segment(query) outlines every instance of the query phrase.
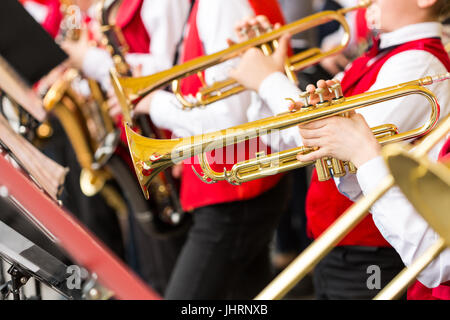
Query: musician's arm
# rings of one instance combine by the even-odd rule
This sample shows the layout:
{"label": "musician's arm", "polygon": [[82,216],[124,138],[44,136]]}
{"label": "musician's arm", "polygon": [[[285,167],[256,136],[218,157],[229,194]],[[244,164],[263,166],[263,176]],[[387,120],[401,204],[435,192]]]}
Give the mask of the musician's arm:
{"label": "musician's arm", "polygon": [[[174,131],[180,136],[188,136],[223,129],[247,122],[247,110],[252,101],[251,92],[247,91],[210,104],[205,108],[199,108],[188,111],[181,110],[182,106],[176,99],[174,95],[166,92],[159,91],[153,94],[149,103],[149,113],[155,125]],[[200,1],[197,17],[197,25],[200,39],[204,47],[205,54],[211,54],[224,49],[228,46],[227,39],[234,37],[234,25],[247,16],[253,13],[247,1],[235,0],[225,3],[219,0]],[[235,59],[226,62],[205,70],[205,82],[210,84],[227,78],[229,69],[235,65]]]}
{"label": "musician's arm", "polygon": [[[393,187],[381,198],[372,206],[371,211],[373,219],[377,227],[385,239],[394,247],[401,257],[407,267],[433,244],[437,241],[438,237],[437,233],[433,231],[424,219],[420,216],[402,193],[398,187]],[[386,165],[381,157],[377,157],[364,164],[358,169],[357,176],[358,181],[364,195],[370,194],[385,177],[389,174]],[[447,249],[436,259],[418,276],[418,280],[427,287],[435,287],[442,283],[450,280],[450,249]],[[435,148],[435,153],[439,149]]]}

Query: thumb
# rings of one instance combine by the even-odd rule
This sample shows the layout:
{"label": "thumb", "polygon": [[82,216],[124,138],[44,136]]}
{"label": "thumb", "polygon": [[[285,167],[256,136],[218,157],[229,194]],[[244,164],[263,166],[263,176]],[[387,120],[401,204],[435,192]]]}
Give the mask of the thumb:
{"label": "thumb", "polygon": [[229,38],[226,39],[228,40],[226,40],[229,47],[234,46],[232,45],[236,44],[236,42]]}
{"label": "thumb", "polygon": [[278,43],[278,47],[273,54],[274,59],[278,62],[278,63],[283,64],[287,56],[290,40],[290,35],[288,34],[284,34],[280,39]]}

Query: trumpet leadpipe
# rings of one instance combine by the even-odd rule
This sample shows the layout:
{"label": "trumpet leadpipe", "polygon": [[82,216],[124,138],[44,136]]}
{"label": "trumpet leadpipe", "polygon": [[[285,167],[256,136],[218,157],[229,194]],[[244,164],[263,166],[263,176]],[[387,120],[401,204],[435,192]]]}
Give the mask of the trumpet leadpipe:
{"label": "trumpet leadpipe", "polygon": [[450,73],[444,75],[432,77],[427,77],[417,80],[374,91],[361,94],[346,98],[341,98],[335,101],[320,103],[320,107],[312,106],[306,110],[295,111],[258,120],[215,132],[184,138],[167,140],[157,140],[144,137],[136,133],[127,125],[126,130],[129,149],[140,184],[144,194],[148,197],[147,184],[156,174],[178,162],[205,152],[235,144],[279,130],[283,130],[299,124],[305,124],[317,120],[343,114],[350,111],[374,105],[382,102],[415,94],[423,95],[430,104],[431,111],[428,121],[418,128],[390,136],[385,136],[379,139],[379,143],[396,142],[416,138],[428,133],[437,123],[439,116],[439,108],[437,100],[431,91],[424,87],[435,82],[450,79]]}

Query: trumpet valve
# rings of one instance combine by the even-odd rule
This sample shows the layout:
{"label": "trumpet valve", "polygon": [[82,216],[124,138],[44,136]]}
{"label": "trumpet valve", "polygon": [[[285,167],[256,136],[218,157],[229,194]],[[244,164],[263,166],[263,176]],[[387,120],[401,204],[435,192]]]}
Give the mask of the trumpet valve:
{"label": "trumpet valve", "polygon": [[338,83],[337,83],[332,86],[331,85],[331,90],[333,91],[335,96],[333,99],[333,103],[342,103],[344,100],[345,99],[342,92],[342,88],[340,84]]}
{"label": "trumpet valve", "polygon": [[306,91],[304,91],[299,94],[300,99],[302,99],[304,103],[304,104],[303,108],[307,108],[312,106],[309,102],[310,93]]}
{"label": "trumpet valve", "polygon": [[333,174],[333,176],[337,177],[341,177],[345,175],[346,173],[345,167],[344,166],[344,162],[340,160],[333,158],[331,160],[331,167]]}
{"label": "trumpet valve", "polygon": [[346,163],[348,170],[349,173],[354,174],[357,172],[357,168],[355,166],[352,162],[346,162]]}
{"label": "trumpet valve", "polygon": [[316,170],[318,176],[318,180],[321,181],[326,181],[330,179],[331,177],[331,175],[328,164],[328,158],[320,158],[322,159],[317,159],[315,164]]}
{"label": "trumpet valve", "polygon": [[315,91],[315,95],[316,93],[319,97],[319,103],[317,103],[317,106],[320,107],[324,107],[329,105],[330,103],[327,99],[326,101],[324,97],[325,89],[323,88],[317,88]]}

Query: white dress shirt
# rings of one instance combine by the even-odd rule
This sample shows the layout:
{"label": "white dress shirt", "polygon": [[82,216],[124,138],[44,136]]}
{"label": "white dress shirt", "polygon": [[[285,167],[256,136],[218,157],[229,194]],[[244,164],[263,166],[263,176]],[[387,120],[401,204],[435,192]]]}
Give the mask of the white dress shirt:
{"label": "white dress shirt", "polygon": [[[398,187],[393,187],[371,207],[371,211],[374,222],[383,236],[395,249],[400,255],[405,265],[409,266],[414,260],[418,258],[432,245],[438,240],[439,236],[420,215],[408,201]],[[418,277],[419,281],[426,286],[432,288],[450,280],[450,249],[447,248],[432,262],[422,271]],[[388,170],[382,158],[378,157],[367,162],[358,169],[357,180],[361,188],[364,195],[370,194],[377,186],[388,174]],[[436,146],[434,153],[440,150]]]}
{"label": "white dress shirt", "polygon": [[[386,239],[398,252],[407,266],[427,248],[436,241],[437,235],[418,214],[401,193],[398,188],[394,188],[373,206],[371,211],[375,222],[380,231]],[[368,91],[371,91],[431,75],[443,74],[447,72],[445,66],[434,56],[428,52],[416,50],[410,50],[398,54],[389,59],[382,67],[376,81]],[[357,110],[366,120],[370,127],[388,123],[392,123],[398,126],[400,132],[416,128],[426,122],[429,117],[429,104],[424,98],[415,95],[393,100],[367,108]],[[284,96],[298,100],[299,91],[282,73],[275,73],[265,79],[259,89],[259,94],[267,104],[254,105],[253,113],[276,114],[287,110],[289,102],[283,100]],[[354,200],[369,192],[387,173],[382,160],[376,158],[361,167],[358,171],[357,175],[351,174],[335,179],[339,191]],[[429,37],[440,37],[442,28],[441,23],[429,22],[409,26],[381,35],[380,49],[386,48],[406,42]],[[425,286],[434,287],[443,282],[450,280],[450,257],[447,249],[440,257],[422,272],[418,278]],[[427,86],[436,96],[440,104],[440,118],[444,117],[450,113],[450,82],[446,81]],[[301,145],[301,138],[298,130],[291,130],[281,135],[280,145],[285,149]],[[429,156],[436,160],[443,141],[430,152]]]}
{"label": "white dress shirt", "polygon": [[[182,35],[184,25],[186,21],[190,5],[190,0],[144,0],[140,12],[142,21],[147,32],[151,36],[150,47],[150,53],[128,53],[125,58],[132,67],[142,66],[142,76],[149,75],[171,67],[176,50],[176,46]],[[109,71],[113,64],[110,54],[105,50],[100,48],[92,47],[88,51],[83,62],[82,70],[87,77],[92,78],[100,82],[103,88],[107,90],[110,86],[109,77]]]}
{"label": "white dress shirt", "polygon": [[[433,54],[419,50],[408,50],[392,57],[382,66],[376,81],[368,91],[379,89],[431,75],[443,74],[447,72],[445,67]],[[404,131],[416,128],[418,124],[422,124],[428,119],[429,113],[428,103],[424,99],[415,95],[384,102],[371,107],[360,109],[356,111],[362,114],[371,127],[382,124],[391,123],[397,125],[400,131]],[[284,98],[289,98],[299,101],[300,90],[281,73],[274,73],[263,80],[259,88],[258,92],[264,103],[254,103],[249,111],[250,117],[255,119],[262,115],[272,115],[286,112],[291,102]],[[412,25],[381,35],[380,49],[419,39],[431,37],[442,37],[442,24],[435,22],[429,22]],[[438,98],[441,106],[441,118],[450,112],[450,84],[448,81],[427,86]],[[298,130],[286,130],[280,137],[279,145],[282,150],[291,148],[301,145],[301,138]]]}
{"label": "white dress shirt", "polygon": [[[151,104],[150,115],[155,125],[159,127],[171,130],[177,136],[184,137],[222,129],[248,122],[247,111],[252,101],[257,96],[255,92],[246,91],[211,104],[204,108],[199,108],[191,110],[182,110],[181,105],[173,94],[163,91],[159,91],[154,94]],[[196,21],[199,34],[206,55],[228,48],[227,38],[237,41],[234,31],[234,25],[246,17],[253,15],[253,11],[247,0],[200,0]],[[237,62],[234,59],[205,70],[205,80],[207,84],[228,78],[228,69]]]}

